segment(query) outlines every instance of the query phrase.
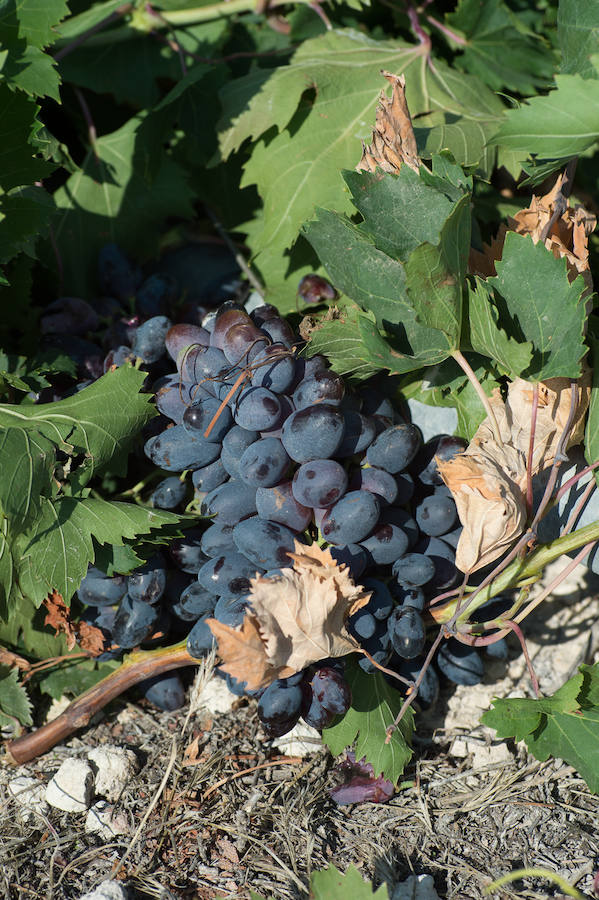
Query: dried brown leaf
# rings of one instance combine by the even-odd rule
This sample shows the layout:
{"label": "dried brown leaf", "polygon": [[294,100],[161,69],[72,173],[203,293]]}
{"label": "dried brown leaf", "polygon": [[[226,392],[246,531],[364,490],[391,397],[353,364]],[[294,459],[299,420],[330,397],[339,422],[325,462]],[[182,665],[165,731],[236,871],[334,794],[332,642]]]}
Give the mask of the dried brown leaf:
{"label": "dried brown leaf", "polygon": [[592,293],[593,285],[589,264],[588,238],[596,226],[596,217],[579,205],[572,207],[568,204],[562,214],[552,222],[566,175],[561,173],[552,188],[546,195],[540,197],[533,195],[530,206],[521,210],[513,217],[508,217],[508,225],[502,224],[492,243],[483,245],[483,251],[471,250],[469,262],[471,272],[486,277],[496,274],[495,262],[501,258],[506,234],[508,230],[531,236],[535,244],[542,239],[545,231],[549,229],[544,241],[545,245],[556,258],[565,258],[570,282],[582,273],[586,288],[584,296]]}
{"label": "dried brown leaf", "polygon": [[[482,422],[466,451],[448,462],[437,460],[441,475],[452,492],[463,528],[456,552],[456,564],[463,572],[472,572],[494,561],[522,534],[526,521],[527,458],[529,452],[534,390],[533,384],[518,378],[509,384],[505,403],[497,390],[490,399],[503,445],[498,444],[488,418]],[[561,437],[568,421],[571,405],[571,381],[565,378],[553,378],[539,384],[533,456],[531,470],[533,476],[553,464]],[[576,410],[566,449],[580,442],[584,434],[584,423],[590,397],[590,373],[586,371],[576,388]]]}
{"label": "dried brown leaf", "polygon": [[77,642],[82,650],[86,651],[92,656],[99,656],[104,650],[105,639],[101,629],[88,623],[82,621],[74,624],[74,628],[77,638]]}
{"label": "dried brown leaf", "polygon": [[363,143],[361,160],[356,167],[357,171],[375,171],[377,167],[388,173],[397,173],[404,163],[418,173],[420,162],[410,115],[405,95],[405,77],[382,70],[381,74],[392,84],[392,93],[389,99],[382,90],[377,107],[375,127],[372,134],[372,141],[370,147]]}
{"label": "dried brown leaf", "polygon": [[76,632],[70,619],[70,612],[63,599],[62,595],[54,589],[43,601],[47,611],[48,612],[43,623],[55,629],[56,634],[64,633],[67,643],[68,650],[72,650],[77,642]]}
{"label": "dried brown leaf", "polygon": [[323,550],[315,544],[308,548],[296,542],[296,552],[288,555],[293,559],[293,568],[285,568],[277,578],[252,578],[250,599],[251,611],[245,617],[241,628],[232,628],[209,618],[208,624],[218,641],[218,650],[223,670],[253,689],[265,686],[277,678],[284,678],[323,658],[343,656],[355,650],[356,645],[346,628],[346,619],[369,601],[370,593],[355,585],[346,566],[338,565],[328,550]]}
{"label": "dried brown leaf", "polygon": [[248,689],[255,690],[266,686],[278,677],[285,677],[269,662],[257,619],[251,613],[246,615],[240,628],[234,628],[221,623],[215,619],[208,619],[207,623],[218,642],[218,653],[222,661],[221,669],[241,682],[246,682]]}

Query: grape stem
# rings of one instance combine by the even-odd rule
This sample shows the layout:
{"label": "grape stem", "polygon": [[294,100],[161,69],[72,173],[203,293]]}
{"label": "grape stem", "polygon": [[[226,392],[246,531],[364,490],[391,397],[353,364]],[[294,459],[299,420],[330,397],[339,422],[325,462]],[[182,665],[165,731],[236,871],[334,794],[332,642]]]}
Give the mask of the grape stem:
{"label": "grape stem", "polygon": [[476,392],[486,412],[496,443],[502,448],[504,445],[494,411],[486,394],[474,371],[460,350],[454,350],[451,355],[462,369]]}
{"label": "grape stem", "polygon": [[7,743],[6,748],[9,759],[16,764],[23,764],[45,752],[78,729],[87,725],[94,714],[113,699],[132,686],[149,677],[182,667],[199,664],[198,659],[190,655],[186,648],[186,643],[182,642],[172,646],[149,651],[135,651],[129,654],[120,667],[75,699],[62,714],[33,732]]}
{"label": "grape stem", "polygon": [[533,485],[532,481],[533,467],[533,460],[535,437],[537,419],[539,395],[539,383],[535,382],[533,390],[531,417],[531,424],[527,463],[526,502],[527,516],[529,519],[532,515],[533,501]]}

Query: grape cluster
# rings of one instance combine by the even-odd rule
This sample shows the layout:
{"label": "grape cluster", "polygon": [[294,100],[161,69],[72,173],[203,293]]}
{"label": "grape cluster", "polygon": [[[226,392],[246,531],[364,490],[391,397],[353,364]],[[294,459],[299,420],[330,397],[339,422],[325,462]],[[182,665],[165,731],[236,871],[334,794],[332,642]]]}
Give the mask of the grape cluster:
{"label": "grape cluster", "polygon": [[[179,289],[170,276],[155,274],[143,281],[140,272],[111,244],[101,252],[101,281],[112,298],[100,304],[106,326],[102,345],[109,350],[98,362],[84,341],[79,349],[84,372],[93,377],[130,359],[142,359],[159,414],[147,431],[144,454],[163,474],[147,499],[154,507],[183,510],[193,491],[192,507],[211,522],[202,522],[129,576],[110,577],[91,567],[78,593],[88,619],[104,630],[113,652],[187,634],[187,650],[197,659],[205,655],[215,643],[207,621],[211,616],[231,627],[240,626],[250,602],[250,578],[276,576],[287,565],[296,541],[325,540],[332,554],[372,596],[348,622],[349,631],[366,652],[358,662],[369,673],[378,663],[413,681],[422,669],[427,637],[422,615],[432,597],[455,586],[461,576],[454,563],[460,529],[455,504],[438,471],[436,459],[450,459],[466,446],[461,439],[441,434],[424,444],[420,429],[410,421],[407,407],[399,411],[386,393],[392,381],[370,380],[353,389],[329,368],[325,358],[299,356],[301,343],[288,323],[273,306],[229,301],[212,310],[195,306],[188,322],[173,323],[171,308]],[[324,660],[257,693],[259,715],[268,734],[280,735],[292,728],[299,718],[320,729],[349,707],[351,697],[340,660]],[[444,642],[436,660],[439,670],[456,683],[473,684],[481,679],[483,663],[477,651],[451,640]],[[181,705],[185,696],[179,673],[150,679],[144,686],[147,698],[167,709]],[[438,689],[436,669],[428,668],[418,694],[423,706],[434,702]],[[83,314],[64,301],[45,330],[61,330],[64,317]],[[226,676],[231,691],[243,695],[246,686]],[[136,315],[126,318],[123,303],[132,296]]]}

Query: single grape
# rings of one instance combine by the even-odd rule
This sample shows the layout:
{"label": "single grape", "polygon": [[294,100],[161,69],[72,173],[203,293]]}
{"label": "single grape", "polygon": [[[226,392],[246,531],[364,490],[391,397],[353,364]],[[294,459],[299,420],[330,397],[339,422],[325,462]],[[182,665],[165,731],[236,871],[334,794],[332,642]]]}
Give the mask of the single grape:
{"label": "single grape", "polygon": [[278,523],[264,520],[257,517],[253,517],[241,522],[234,528],[233,535],[237,548],[252,562],[263,569],[273,569],[290,565],[289,552],[295,552],[296,535],[288,528]]}
{"label": "single grape", "polygon": [[407,553],[393,564],[392,571],[394,576],[400,584],[408,586],[422,586],[427,584],[435,577],[435,566],[434,561],[430,557],[420,553]]}
{"label": "single grape", "polygon": [[364,640],[372,637],[375,633],[377,624],[373,615],[364,608],[363,608],[348,619],[347,624],[348,629],[358,640]]}
{"label": "single grape", "polygon": [[161,273],[154,273],[147,278],[136,292],[135,303],[138,314],[148,318],[166,314],[172,303],[176,300],[179,293],[178,281],[170,275]]}
{"label": "single grape", "polygon": [[233,530],[235,526],[219,522],[215,522],[202,534],[201,541],[201,549],[208,559],[219,555],[226,551],[235,549],[235,544],[233,538]]}
{"label": "single grape", "polygon": [[304,276],[300,281],[298,288],[298,296],[306,303],[310,305],[317,304],[323,302],[333,302],[338,296],[334,287],[323,277],[313,273]]}
{"label": "single grape", "polygon": [[373,418],[365,416],[361,412],[349,409],[343,409],[345,430],[343,439],[336,451],[336,455],[341,458],[345,458],[364,451],[369,447],[376,437],[376,424]]}
{"label": "single grape", "polygon": [[279,737],[292,729],[299,719],[302,706],[303,694],[301,687],[297,685],[289,686],[277,680],[268,686],[260,698],[257,710],[259,718],[265,730],[270,737]]}
{"label": "single grape", "polygon": [[415,508],[416,520],[422,532],[428,536],[438,537],[451,530],[454,525],[457,515],[455,503],[451,497],[434,494],[426,498]]}
{"label": "single grape", "polygon": [[327,541],[336,544],[359,543],[371,533],[377,522],[379,513],[379,504],[374,495],[366,491],[353,491],[346,494],[326,512],[322,520],[321,531]]}
{"label": "single grape", "polygon": [[145,641],[152,633],[159,618],[159,612],[158,608],[140,600],[132,598],[126,594],[122,599],[114,621],[113,632],[113,640],[119,646],[125,649],[132,649]]}
{"label": "single grape", "polygon": [[243,622],[248,606],[248,597],[241,595],[224,595],[218,599],[214,608],[213,617],[223,624],[233,627],[239,627]]}
{"label": "single grape", "polygon": [[145,454],[158,466],[167,471],[182,471],[186,469],[192,470],[204,467],[215,460],[219,456],[221,448],[220,444],[207,441],[200,435],[190,435],[183,425],[176,425],[155,437],[149,438],[144,447]]}
{"label": "single grape", "polygon": [[455,640],[450,639],[442,643],[436,658],[437,666],[446,677],[455,684],[472,686],[481,682],[484,674],[484,669],[482,660],[475,648],[470,647]]}
{"label": "single grape", "polygon": [[273,344],[255,355],[252,361],[252,376],[251,381],[253,386],[266,388],[277,394],[284,394],[290,389],[294,382],[296,375],[296,361],[283,344]]}
{"label": "single grape", "polygon": [[242,427],[254,431],[267,431],[276,427],[280,422],[282,409],[281,402],[276,394],[264,387],[249,387],[242,392],[237,401],[234,414],[235,422]]}
{"label": "single grape", "polygon": [[[183,415],[183,425],[189,433],[193,435],[197,433],[202,435],[206,441],[217,443],[222,441],[233,424],[233,417],[230,410],[227,406],[221,409],[221,402],[215,398],[207,398],[198,401],[187,407]],[[211,427],[210,434],[206,433],[210,425]]]}
{"label": "single grape", "polygon": [[206,516],[217,516],[219,522],[233,525],[256,512],[256,488],[239,481],[230,480],[211,491],[204,499],[201,504],[201,515]]}
{"label": "single grape", "polygon": [[177,602],[173,604],[172,609],[173,613],[179,617],[182,621],[194,622],[204,615],[213,613],[218,597],[196,580],[183,590]]}
{"label": "single grape", "polygon": [[364,589],[371,592],[371,596],[365,608],[379,621],[385,621],[391,613],[394,607],[393,599],[389,590],[386,584],[378,579],[370,577],[362,579],[361,583]]}
{"label": "single grape", "polygon": [[148,500],[153,507],[170,510],[175,509],[184,501],[187,491],[186,483],[176,476],[171,476],[161,481],[154,490]]}
{"label": "single grape", "polygon": [[111,606],[119,602],[125,594],[127,589],[127,580],[125,576],[119,575],[111,577],[90,565],[77,591],[81,603],[95,607]]}
{"label": "single grape", "polygon": [[339,565],[347,565],[351,576],[356,582],[366,569],[368,564],[368,556],[365,550],[359,544],[349,543],[350,544],[328,547],[331,555]]}
{"label": "single grape", "polygon": [[198,529],[188,529],[184,537],[174,539],[169,546],[169,553],[176,566],[183,571],[187,573],[196,575],[203,564],[207,561],[207,557],[202,548],[202,531]]}
{"label": "single grape", "polygon": [[339,406],[345,394],[345,388],[342,379],[329,370],[325,369],[311,374],[303,379],[293,392],[292,398],[295,409],[299,410],[323,402],[334,407]]}
{"label": "single grape", "polygon": [[370,466],[364,466],[354,472],[351,478],[350,485],[350,490],[364,490],[369,491],[377,496],[382,507],[395,503],[398,496],[398,482],[396,477],[384,470]]}
{"label": "single grape", "polygon": [[396,561],[405,553],[409,545],[409,539],[406,533],[395,524],[377,524],[371,534],[366,538],[360,541],[361,546],[365,549],[371,562],[380,565],[385,565]]}
{"label": "single grape", "polygon": [[392,474],[399,472],[406,468],[415,456],[422,444],[422,436],[420,430],[412,424],[400,424],[387,429],[378,435],[374,441],[368,448],[366,456],[370,465],[381,468]]}
{"label": "single grape", "polygon": [[196,470],[192,474],[192,483],[196,491],[210,492],[228,480],[229,475],[222,462],[221,457],[208,464],[208,465]]}
{"label": "single grape", "polygon": [[239,478],[247,484],[257,487],[271,487],[281,482],[290,465],[291,461],[280,440],[275,437],[266,437],[256,441],[248,446],[243,453],[239,462],[238,471]]}
{"label": "single grape", "polygon": [[233,549],[207,561],[198,572],[198,582],[208,590],[218,595],[246,595],[250,589],[250,579],[262,573],[263,569],[257,567],[242,554]]}
{"label": "single grape", "polygon": [[418,611],[409,606],[395,609],[389,618],[387,624],[389,637],[395,651],[401,658],[411,659],[421,654],[425,641],[425,632],[422,618]]}
{"label": "single grape", "polygon": [[281,440],[287,452],[292,459],[300,463],[308,462],[317,459],[325,459],[334,455],[343,438],[345,428],[343,414],[336,408],[325,403],[294,411],[283,423]]}
{"label": "single grape", "polygon": [[162,598],[166,585],[166,574],[165,559],[159,553],[127,577],[127,592],[130,598],[154,605]]}
{"label": "single grape", "polygon": [[441,434],[426,442],[416,457],[411,467],[413,472],[418,475],[421,482],[428,485],[442,485],[443,481],[439,473],[436,460],[448,461],[465,450],[468,444],[466,440],[460,437]]}
{"label": "single grape", "polygon": [[165,344],[167,352],[173,361],[176,363],[180,353],[194,345],[199,345],[208,346],[210,338],[210,336],[206,330],[196,325],[180,323],[172,326],[167,333],[165,337]]}
{"label": "single grape", "polygon": [[173,711],[182,707],[185,703],[185,689],[178,673],[167,673],[151,677],[140,683],[140,687],[146,699],[155,706],[164,711]]}
{"label": "single grape", "polygon": [[141,358],[147,364],[151,364],[159,360],[165,352],[165,337],[172,324],[170,320],[163,316],[156,316],[148,320],[138,327],[133,344],[132,349],[135,355]]}

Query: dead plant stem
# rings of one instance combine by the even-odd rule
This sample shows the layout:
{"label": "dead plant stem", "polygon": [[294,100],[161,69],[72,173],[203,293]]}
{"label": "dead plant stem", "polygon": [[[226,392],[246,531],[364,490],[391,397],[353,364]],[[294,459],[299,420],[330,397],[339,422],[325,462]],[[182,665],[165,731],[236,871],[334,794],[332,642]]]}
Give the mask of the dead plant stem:
{"label": "dead plant stem", "polygon": [[494,411],[486,394],[474,371],[460,350],[455,350],[451,355],[462,369],[468,378],[479,398],[487,414],[493,433],[496,442],[500,447],[504,446]]}

